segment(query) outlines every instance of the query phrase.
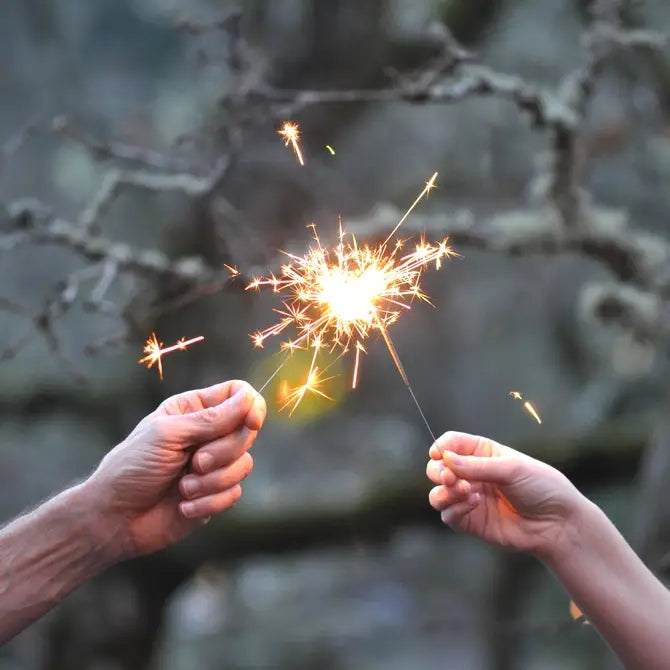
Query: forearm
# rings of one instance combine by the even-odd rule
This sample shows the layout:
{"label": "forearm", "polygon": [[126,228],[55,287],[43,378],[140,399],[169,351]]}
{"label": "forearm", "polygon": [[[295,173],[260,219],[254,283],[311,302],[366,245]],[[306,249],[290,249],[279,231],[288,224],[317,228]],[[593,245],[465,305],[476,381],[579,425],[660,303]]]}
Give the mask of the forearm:
{"label": "forearm", "polygon": [[95,515],[95,506],[87,486],[83,484],[62,492],[32,512],[17,519],[0,531],[0,644],[11,638],[50,609],[86,580],[102,571],[122,555],[116,541],[114,528]]}
{"label": "forearm", "polygon": [[575,525],[566,535],[564,546],[545,561],[571,595],[580,608],[617,654],[628,670],[659,670],[670,667],[670,591],[652,574],[601,510],[589,502],[585,502]]}

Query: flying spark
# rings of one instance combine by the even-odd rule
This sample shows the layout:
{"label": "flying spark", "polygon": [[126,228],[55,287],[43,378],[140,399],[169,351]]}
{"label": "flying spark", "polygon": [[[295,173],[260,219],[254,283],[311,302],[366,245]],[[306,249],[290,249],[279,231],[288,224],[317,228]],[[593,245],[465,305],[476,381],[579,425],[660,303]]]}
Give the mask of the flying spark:
{"label": "flying spark", "polygon": [[313,224],[313,243],[302,257],[285,252],[289,260],[281,267],[279,275],[256,278],[247,286],[247,290],[269,286],[276,293],[285,295],[281,308],[275,310],[281,317],[275,324],[251,336],[255,345],[261,348],[268,337],[281,335],[290,328],[296,335],[281,342],[281,347],[289,357],[294,350],[314,350],[304,384],[292,391],[284,406],[291,404],[293,411],[308,391],[322,395],[321,386],[327,380],[322,378],[317,363],[318,352],[322,350],[339,353],[338,358],[350,352],[354,354],[352,388],[356,387],[360,369],[360,355],[365,353],[364,343],[374,331],[380,333],[402,378],[424,419],[387,329],[418,299],[430,303],[420,284],[423,271],[433,262],[439,270],[443,259],[457,255],[445,240],[431,244],[421,237],[410,251],[404,251],[405,242],[395,237],[399,228],[419,202],[435,186],[436,172],[417,198],[384,242],[375,246],[359,245],[355,237],[344,230],[340,221],[338,244],[332,249],[323,245]]}
{"label": "flying spark", "polygon": [[325,145],[327,150],[328,150],[331,155],[335,155],[336,152],[335,151],[331,146],[332,145]]}
{"label": "flying spark", "polygon": [[301,166],[304,166],[304,162],[299,143],[300,130],[298,124],[288,121],[283,124],[281,129],[277,132],[283,137],[287,148],[290,143]]}
{"label": "flying spark", "polygon": [[239,277],[240,273],[240,272],[237,267],[229,265],[230,264],[224,264],[224,267],[227,269],[230,274],[231,278]]}
{"label": "flying spark", "polygon": [[183,351],[190,345],[204,340],[204,336],[198,336],[188,340],[181,338],[174,345],[164,348],[163,343],[158,340],[156,334],[152,333],[145,343],[144,349],[145,357],[139,359],[138,363],[145,364],[148,369],[157,364],[160,379],[163,380],[162,355],[178,350]]}
{"label": "flying spark", "polygon": [[308,392],[332,401],[332,397],[328,396],[321,388],[324,383],[333,377],[323,378],[318,367],[314,367],[309,370],[304,383],[291,390],[287,383],[283,390],[283,398],[284,402],[279,411],[286,409],[290,404],[292,409],[288,412],[290,417]]}
{"label": "flying spark", "polygon": [[[542,423],[541,419],[537,411],[533,405],[528,401],[524,401],[523,405],[527,412],[540,424]],[[517,391],[510,391],[509,395],[515,399],[519,400],[523,400],[523,397],[521,393]]]}

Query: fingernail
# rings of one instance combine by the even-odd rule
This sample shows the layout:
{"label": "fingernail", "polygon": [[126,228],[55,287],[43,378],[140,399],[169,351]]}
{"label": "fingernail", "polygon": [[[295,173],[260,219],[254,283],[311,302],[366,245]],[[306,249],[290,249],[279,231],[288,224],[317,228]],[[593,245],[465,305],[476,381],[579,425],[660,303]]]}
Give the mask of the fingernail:
{"label": "fingernail", "polygon": [[202,472],[208,472],[211,468],[213,464],[214,458],[210,453],[205,452],[198,455],[198,465]]}
{"label": "fingernail", "polygon": [[181,503],[181,508],[182,514],[186,517],[191,517],[195,515],[195,507],[194,503],[189,502]]}
{"label": "fingernail", "polygon": [[246,389],[242,389],[236,393],[235,398],[235,403],[237,409],[245,405],[247,401],[248,393]]}
{"label": "fingernail", "polygon": [[200,488],[200,484],[196,478],[192,477],[187,477],[182,480],[182,488],[185,494],[190,497],[196,494]]}
{"label": "fingernail", "polygon": [[481,497],[480,493],[477,492],[471,495],[470,503],[473,507],[479,504]]}

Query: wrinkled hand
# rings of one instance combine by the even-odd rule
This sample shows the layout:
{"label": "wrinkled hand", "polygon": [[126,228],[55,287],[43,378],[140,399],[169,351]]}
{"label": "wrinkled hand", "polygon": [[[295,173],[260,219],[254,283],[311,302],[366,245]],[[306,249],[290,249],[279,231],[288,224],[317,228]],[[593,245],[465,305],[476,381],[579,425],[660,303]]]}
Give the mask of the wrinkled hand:
{"label": "wrinkled hand", "polygon": [[265,418],[265,401],[248,383],[241,381],[229,381],[205,389],[190,391],[168,398],[153,412],[143,419],[126,439],[107,454],[86,484],[93,493],[96,509],[107,522],[113,524],[125,557],[152,552],[180,539],[211,516],[233,506],[241,496],[240,482],[250,473],[254,462],[247,451],[252,444]]}
{"label": "wrinkled hand", "polygon": [[585,499],[563,474],[547,464],[486,438],[455,432],[446,432],[432,445],[427,470],[428,478],[437,485],[430,491],[429,498],[431,505],[440,512],[443,522],[455,530],[469,533],[501,546],[534,553],[542,557],[557,550],[570,523]]}

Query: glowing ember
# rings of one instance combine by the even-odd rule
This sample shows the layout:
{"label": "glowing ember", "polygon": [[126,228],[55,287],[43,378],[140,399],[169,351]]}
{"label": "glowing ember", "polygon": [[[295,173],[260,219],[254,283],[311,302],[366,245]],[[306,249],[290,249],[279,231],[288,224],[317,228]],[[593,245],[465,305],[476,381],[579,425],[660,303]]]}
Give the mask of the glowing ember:
{"label": "glowing ember", "polygon": [[283,137],[287,148],[290,143],[301,166],[304,166],[304,162],[299,143],[300,130],[298,124],[288,121],[286,121],[278,132]]}
{"label": "glowing ember", "polygon": [[139,360],[138,363],[145,364],[149,370],[152,366],[157,365],[159,373],[160,379],[163,380],[162,355],[179,350],[184,350],[192,344],[204,340],[204,336],[198,336],[188,340],[182,338],[173,345],[168,347],[163,348],[163,343],[158,340],[156,334],[154,332],[147,340],[144,347],[144,351],[147,355]]}
{"label": "glowing ember", "polygon": [[331,145],[326,145],[326,149],[328,150],[331,155],[335,155],[336,152],[335,151],[332,147]]}
{"label": "glowing ember", "polygon": [[240,275],[240,271],[234,266],[228,265],[229,264],[224,264],[224,266],[228,271],[230,274],[232,279],[233,278],[237,277]]}
{"label": "glowing ember", "polygon": [[590,625],[590,622],[577,605],[573,600],[570,600],[569,609],[570,613],[572,617],[575,621],[584,625]]}
{"label": "glowing ember", "polygon": [[[540,424],[542,423],[541,419],[537,411],[532,404],[528,401],[524,401],[523,405],[527,412]],[[521,393],[517,391],[510,391],[509,395],[515,399],[519,400],[523,400],[523,397]]]}
{"label": "glowing ember", "polygon": [[303,256],[288,254],[289,262],[282,266],[279,275],[254,279],[246,289],[256,289],[269,285],[273,291],[287,296],[280,309],[275,310],[280,316],[279,322],[251,336],[256,346],[262,347],[267,337],[280,335],[290,328],[295,330],[295,337],[282,341],[282,349],[290,353],[296,349],[313,350],[312,360],[305,383],[290,393],[284,406],[292,404],[294,410],[308,391],[324,396],[319,386],[326,380],[320,377],[317,362],[318,352],[323,349],[343,355],[353,350],[355,356],[352,387],[357,385],[361,353],[365,353],[364,342],[377,330],[382,336],[402,378],[416,402],[402,365],[388,334],[388,329],[409,307],[414,299],[430,302],[420,284],[422,273],[431,262],[440,267],[442,259],[457,255],[444,239],[438,243],[430,243],[421,238],[410,252],[403,251],[404,242],[398,238],[389,244],[400,226],[418,203],[435,185],[436,172],[406,213],[383,243],[375,246],[359,245],[355,237],[345,232],[340,221],[339,241],[332,250],[322,244],[314,226],[314,243]]}

